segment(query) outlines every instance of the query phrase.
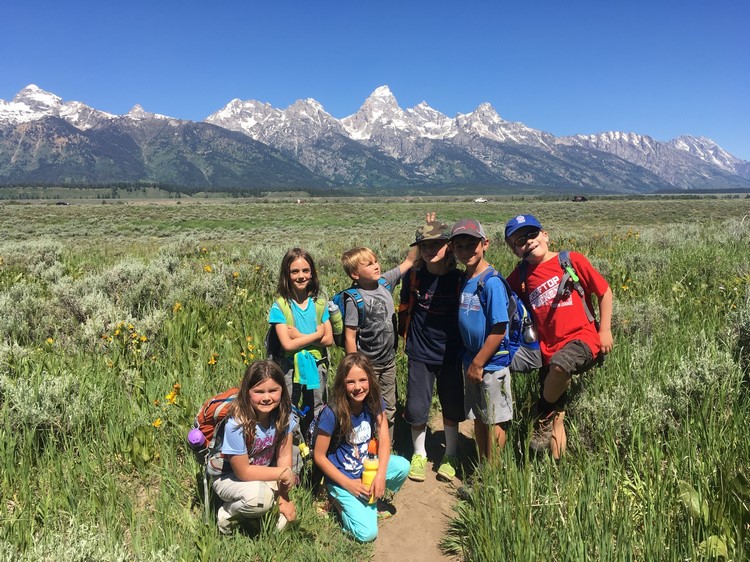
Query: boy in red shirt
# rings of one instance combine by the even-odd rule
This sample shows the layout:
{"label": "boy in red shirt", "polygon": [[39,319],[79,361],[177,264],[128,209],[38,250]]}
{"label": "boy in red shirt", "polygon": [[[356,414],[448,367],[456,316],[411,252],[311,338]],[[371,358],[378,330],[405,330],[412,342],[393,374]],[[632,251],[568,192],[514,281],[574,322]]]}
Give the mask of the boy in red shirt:
{"label": "boy in red shirt", "polygon": [[[582,254],[570,251],[569,258],[584,292],[585,302],[560,264],[557,252],[549,251],[549,235],[533,215],[518,215],[507,222],[505,232],[506,243],[522,261],[507,278],[510,285],[532,311],[542,354],[543,366],[539,373],[541,387],[530,448],[538,452],[550,447],[554,458],[559,459],[566,449],[566,436],[563,422],[566,393],[574,373],[581,372],[591,367],[600,353],[610,353],[613,343],[611,330],[612,292],[607,282]],[[587,313],[586,305],[591,311],[591,294],[597,296],[600,316],[599,326]]]}

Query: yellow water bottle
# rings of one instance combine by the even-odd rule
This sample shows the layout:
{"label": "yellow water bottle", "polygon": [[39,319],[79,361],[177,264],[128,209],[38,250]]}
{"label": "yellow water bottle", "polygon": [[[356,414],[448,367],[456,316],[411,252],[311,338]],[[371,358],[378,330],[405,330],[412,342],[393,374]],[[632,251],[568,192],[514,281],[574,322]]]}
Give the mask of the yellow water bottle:
{"label": "yellow water bottle", "polygon": [[[377,452],[377,440],[372,439],[368,446],[368,453],[363,462],[362,483],[366,486],[370,487],[376,475],[379,465],[379,460],[376,454]],[[375,502],[375,498],[372,489],[371,491],[369,502],[371,504]]]}

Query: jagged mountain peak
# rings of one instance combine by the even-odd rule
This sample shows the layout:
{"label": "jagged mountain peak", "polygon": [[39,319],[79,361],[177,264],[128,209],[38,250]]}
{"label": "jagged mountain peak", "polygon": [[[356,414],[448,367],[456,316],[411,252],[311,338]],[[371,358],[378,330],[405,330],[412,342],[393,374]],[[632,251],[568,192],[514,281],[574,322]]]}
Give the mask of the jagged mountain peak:
{"label": "jagged mountain peak", "polygon": [[169,117],[164,115],[148,112],[139,104],[135,104],[130,110],[124,117],[134,120],[139,121],[143,120],[162,119],[172,119]]}
{"label": "jagged mountain peak", "polygon": [[392,98],[395,100],[394,96],[388,85],[384,85],[378,87],[373,91],[369,97],[374,98]]}
{"label": "jagged mountain peak", "polygon": [[387,85],[376,88],[356,113],[342,119],[341,123],[349,136],[355,140],[368,140],[381,129],[394,129],[402,131],[407,131],[411,128],[407,115],[400,107],[390,89]]}
{"label": "jagged mountain peak", "polygon": [[46,91],[34,84],[30,84],[19,91],[13,99],[13,103],[25,104],[34,111],[42,111],[52,109],[61,105],[62,99],[54,94]]}
{"label": "jagged mountain peak", "polygon": [[287,109],[293,109],[297,111],[302,111],[306,113],[326,113],[322,105],[316,100],[312,98],[303,99],[297,100]]}
{"label": "jagged mountain peak", "polygon": [[743,162],[743,161],[721,148],[716,142],[709,138],[702,136],[695,136],[686,134],[671,140],[667,144],[678,150],[687,152],[703,161],[721,168],[732,173],[738,173],[738,168]]}

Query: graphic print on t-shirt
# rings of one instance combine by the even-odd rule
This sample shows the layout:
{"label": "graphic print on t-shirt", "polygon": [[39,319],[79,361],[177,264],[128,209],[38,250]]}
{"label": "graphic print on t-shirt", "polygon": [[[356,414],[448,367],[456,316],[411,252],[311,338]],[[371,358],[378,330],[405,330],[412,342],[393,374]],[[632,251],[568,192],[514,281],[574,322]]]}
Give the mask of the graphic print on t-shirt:
{"label": "graphic print on t-shirt", "polygon": [[481,310],[481,304],[478,295],[474,293],[470,293],[462,292],[460,298],[459,308],[463,313],[468,314],[469,311],[477,311]]}
{"label": "graphic print on t-shirt", "polygon": [[368,445],[372,435],[371,425],[368,421],[364,421],[354,428],[353,428],[349,438],[352,445],[352,458],[344,458],[344,469],[351,472],[357,472],[361,466],[362,460],[367,454]]}
{"label": "graphic print on t-shirt", "polygon": [[559,275],[555,275],[543,283],[529,294],[529,299],[532,309],[537,309],[549,305],[553,308],[560,308],[574,305],[570,294],[566,299],[555,301],[556,296],[558,292],[561,279]]}
{"label": "graphic print on t-shirt", "polygon": [[387,329],[391,324],[391,320],[389,317],[385,301],[379,298],[372,298],[366,305],[365,317],[372,326],[384,326],[383,330],[373,334],[373,338],[369,348],[373,349],[387,349],[390,345],[392,348],[393,336],[393,331]]}
{"label": "graphic print on t-shirt", "polygon": [[264,434],[255,438],[252,449],[248,455],[249,459],[251,465],[260,466],[269,466],[272,460],[274,451],[273,446],[276,432],[271,430],[270,434]]}

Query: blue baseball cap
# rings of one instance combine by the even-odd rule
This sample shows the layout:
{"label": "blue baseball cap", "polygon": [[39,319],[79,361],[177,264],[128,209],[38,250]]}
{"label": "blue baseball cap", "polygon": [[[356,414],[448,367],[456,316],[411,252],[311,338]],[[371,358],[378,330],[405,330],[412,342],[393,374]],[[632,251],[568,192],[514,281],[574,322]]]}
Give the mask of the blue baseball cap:
{"label": "blue baseball cap", "polygon": [[505,238],[507,239],[517,231],[523,228],[530,227],[541,230],[543,229],[541,223],[532,215],[527,214],[523,215],[519,215],[512,218],[506,223],[505,232]]}

